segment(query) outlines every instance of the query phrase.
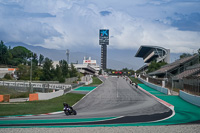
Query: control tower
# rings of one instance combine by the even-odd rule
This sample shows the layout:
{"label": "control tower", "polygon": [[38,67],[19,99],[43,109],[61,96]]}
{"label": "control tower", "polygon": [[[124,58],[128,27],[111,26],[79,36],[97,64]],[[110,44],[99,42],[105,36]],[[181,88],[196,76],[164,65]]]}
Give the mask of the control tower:
{"label": "control tower", "polygon": [[104,71],[107,67],[107,45],[109,45],[109,30],[107,29],[100,29],[99,34],[99,45],[101,45],[101,67]]}

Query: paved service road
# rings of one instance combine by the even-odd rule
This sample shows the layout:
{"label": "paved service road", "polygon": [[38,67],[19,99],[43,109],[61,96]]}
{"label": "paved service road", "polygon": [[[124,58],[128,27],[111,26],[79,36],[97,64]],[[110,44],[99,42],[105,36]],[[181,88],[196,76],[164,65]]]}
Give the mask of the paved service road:
{"label": "paved service road", "polygon": [[[111,77],[111,76],[106,79],[107,80],[103,79],[104,83],[90,93],[74,106],[74,109],[77,111],[78,115],[74,116],[67,116],[63,113],[53,115],[24,117],[17,118],[19,117],[11,118],[0,118],[0,120],[7,119],[14,120],[18,119],[22,120],[31,119],[66,119],[93,118],[97,118],[102,117],[106,118],[111,117],[117,117],[118,119],[113,120],[109,120],[109,122],[91,122],[86,124],[103,124],[124,123],[129,123],[142,122],[153,121],[161,119],[168,117],[172,114],[171,110],[157,101],[153,98],[136,88],[130,85],[126,80],[121,77],[117,78],[118,77]],[[62,123],[62,125],[72,125],[75,123]],[[79,124],[85,124],[84,122],[79,122]],[[46,125],[55,125],[53,123]]]}

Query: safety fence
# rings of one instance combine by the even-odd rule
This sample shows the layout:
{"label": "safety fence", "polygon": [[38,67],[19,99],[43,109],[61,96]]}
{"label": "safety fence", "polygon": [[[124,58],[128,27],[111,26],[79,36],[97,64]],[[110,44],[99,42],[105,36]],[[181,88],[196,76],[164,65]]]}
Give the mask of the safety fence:
{"label": "safety fence", "polygon": [[156,85],[162,86],[162,83],[163,79],[159,78],[155,78],[149,77],[142,75],[140,77],[145,80],[148,78],[148,82],[152,83]]}
{"label": "safety fence", "polygon": [[49,83],[45,83],[47,82],[43,83],[39,82],[40,83],[26,82],[20,82],[4,81],[0,81],[0,86],[4,86],[8,88],[12,88],[18,91],[31,92],[37,91],[42,92],[49,92],[51,90],[65,90],[69,88],[71,89],[72,86],[69,84],[63,84]]}

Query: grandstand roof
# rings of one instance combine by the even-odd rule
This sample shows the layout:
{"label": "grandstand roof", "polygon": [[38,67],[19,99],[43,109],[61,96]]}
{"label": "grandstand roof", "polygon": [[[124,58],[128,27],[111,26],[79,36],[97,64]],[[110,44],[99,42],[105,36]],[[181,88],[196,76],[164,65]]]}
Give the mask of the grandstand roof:
{"label": "grandstand roof", "polygon": [[150,75],[152,75],[163,74],[167,72],[165,71],[169,72],[176,68],[177,67],[181,65],[186,63],[187,62],[191,61],[193,59],[198,57],[200,55],[196,54],[195,55],[188,57],[177,60],[174,62],[170,64],[163,66],[159,69],[151,73],[148,74]]}
{"label": "grandstand roof", "polygon": [[167,49],[161,47],[155,46],[150,46],[144,45],[140,47],[135,56],[136,57],[138,57],[143,58],[145,63],[150,63],[152,60],[157,59],[161,57],[167,57],[167,56],[169,53]]}

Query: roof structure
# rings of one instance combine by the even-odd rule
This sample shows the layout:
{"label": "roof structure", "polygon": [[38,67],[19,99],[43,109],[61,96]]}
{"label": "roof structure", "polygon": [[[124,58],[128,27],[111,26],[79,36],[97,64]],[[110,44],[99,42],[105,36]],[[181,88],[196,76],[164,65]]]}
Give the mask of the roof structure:
{"label": "roof structure", "polygon": [[178,60],[170,64],[163,66],[159,69],[151,73],[149,73],[149,75],[153,75],[164,74],[167,72],[170,72],[181,66],[182,66],[188,62],[192,61],[193,59],[197,59],[199,55],[197,54],[195,54],[195,55],[181,59]]}
{"label": "roof structure", "polygon": [[160,47],[156,46],[148,46],[144,45],[140,47],[135,56],[136,57],[138,57],[143,58],[143,59],[145,63],[149,63],[154,60],[158,61],[156,62],[164,61],[168,63],[170,62],[169,55],[170,57],[170,51],[171,50]]}
{"label": "roof structure", "polygon": [[175,76],[174,79],[178,79],[176,80],[181,79],[182,79],[182,78],[190,76],[195,74],[199,75],[200,73],[200,64],[198,64],[191,67],[188,67],[187,70],[186,70],[183,72]]}

